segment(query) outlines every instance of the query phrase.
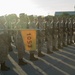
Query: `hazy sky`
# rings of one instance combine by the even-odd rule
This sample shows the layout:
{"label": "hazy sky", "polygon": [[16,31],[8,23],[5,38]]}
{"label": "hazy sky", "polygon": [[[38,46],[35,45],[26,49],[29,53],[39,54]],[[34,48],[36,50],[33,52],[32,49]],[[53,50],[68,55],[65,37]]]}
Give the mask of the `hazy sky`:
{"label": "hazy sky", "polygon": [[14,13],[18,14],[21,13],[25,13],[29,15],[33,14],[36,15],[49,15],[47,14],[52,15],[54,15],[55,11],[73,11],[74,10],[75,0],[1,0],[0,3],[0,15],[2,15]]}

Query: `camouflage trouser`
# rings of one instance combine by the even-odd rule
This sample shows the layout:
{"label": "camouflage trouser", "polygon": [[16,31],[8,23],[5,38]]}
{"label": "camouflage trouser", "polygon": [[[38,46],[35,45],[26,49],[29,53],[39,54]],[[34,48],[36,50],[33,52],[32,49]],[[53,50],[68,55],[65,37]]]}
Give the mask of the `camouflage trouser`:
{"label": "camouflage trouser", "polygon": [[47,36],[47,49],[52,50],[52,42],[53,44],[52,40],[52,36]]}
{"label": "camouflage trouser", "polygon": [[54,35],[54,39],[52,40],[53,42],[53,47],[57,48],[58,40],[58,36],[56,35]]}
{"label": "camouflage trouser", "polygon": [[70,33],[68,33],[67,36],[67,44],[70,44]]}
{"label": "camouflage trouser", "polygon": [[70,43],[74,42],[73,41],[73,34],[71,30],[70,32]]}
{"label": "camouflage trouser", "polygon": [[7,58],[8,54],[8,46],[9,48],[8,43],[8,37],[4,38],[6,37],[0,37],[0,63],[2,63],[7,60],[8,56]]}
{"label": "camouflage trouser", "polygon": [[58,37],[58,46],[62,46],[63,40],[63,36],[61,32]]}
{"label": "camouflage trouser", "polygon": [[67,34],[65,32],[63,35],[63,45],[65,45],[67,41]]}
{"label": "camouflage trouser", "polygon": [[22,39],[17,39],[16,44],[16,48],[18,51],[18,58],[23,58],[24,54],[24,49],[25,51],[24,46],[24,45],[22,41],[20,40]]}
{"label": "camouflage trouser", "polygon": [[19,33],[18,35],[14,34],[17,36],[14,37],[15,41],[16,48],[18,51],[18,57],[19,59],[24,57],[25,49],[22,37]]}
{"label": "camouflage trouser", "polygon": [[12,32],[10,29],[8,33],[9,39],[9,52],[12,48],[11,44],[12,42],[12,35],[13,37]]}
{"label": "camouflage trouser", "polygon": [[67,40],[68,42],[66,43],[71,44],[73,41],[73,32],[70,30],[69,29],[67,36]]}
{"label": "camouflage trouser", "polygon": [[43,40],[41,36],[40,39],[39,37],[37,41],[38,45],[38,51],[41,51],[43,46]]}
{"label": "camouflage trouser", "polygon": [[75,44],[75,32],[73,32],[73,41]]}
{"label": "camouflage trouser", "polygon": [[3,50],[4,49],[0,50],[0,63],[2,63],[7,60],[8,56],[7,58],[8,54],[8,49],[7,51],[8,48],[5,49]]}
{"label": "camouflage trouser", "polygon": [[61,32],[60,39],[60,43],[62,47],[63,44],[63,34]]}

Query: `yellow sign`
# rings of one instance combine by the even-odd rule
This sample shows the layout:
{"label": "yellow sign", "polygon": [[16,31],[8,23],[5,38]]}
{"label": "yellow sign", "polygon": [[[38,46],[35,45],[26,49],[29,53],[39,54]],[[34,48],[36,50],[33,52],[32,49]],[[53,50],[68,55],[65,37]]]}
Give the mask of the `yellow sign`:
{"label": "yellow sign", "polygon": [[27,51],[32,51],[36,50],[36,30],[21,30],[22,37],[24,42],[25,48]]}

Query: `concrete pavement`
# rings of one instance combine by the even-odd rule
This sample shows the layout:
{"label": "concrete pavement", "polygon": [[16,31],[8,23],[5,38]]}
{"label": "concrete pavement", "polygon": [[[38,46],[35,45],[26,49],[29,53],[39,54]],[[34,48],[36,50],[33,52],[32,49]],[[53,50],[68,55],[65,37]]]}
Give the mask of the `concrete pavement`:
{"label": "concrete pavement", "polygon": [[0,69],[0,75],[75,75],[75,46],[73,45],[70,46],[62,48],[64,49],[59,49],[59,51],[54,51],[54,53],[52,54],[48,54],[47,55],[46,50],[47,49],[43,48],[43,52],[45,55],[45,57],[39,58],[41,57],[37,57],[37,52],[35,53],[35,57],[36,57],[40,60],[34,61],[30,61],[29,58],[29,53],[25,52],[24,60],[28,62],[28,64],[24,66],[19,66],[18,64],[17,51],[15,47],[13,45],[13,50],[14,51],[10,52],[9,51],[8,60],[6,64],[12,69],[8,71],[1,71]]}

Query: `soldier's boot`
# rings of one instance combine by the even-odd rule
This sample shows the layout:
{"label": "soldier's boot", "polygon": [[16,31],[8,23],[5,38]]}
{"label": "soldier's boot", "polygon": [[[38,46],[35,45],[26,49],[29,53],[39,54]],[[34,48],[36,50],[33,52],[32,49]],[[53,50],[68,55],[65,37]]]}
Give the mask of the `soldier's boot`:
{"label": "soldier's boot", "polygon": [[30,59],[31,61],[35,61],[39,59],[34,57],[34,53],[30,53]]}
{"label": "soldier's boot", "polygon": [[1,70],[3,71],[7,71],[11,69],[5,65],[5,61],[4,63],[1,63]]}
{"label": "soldier's boot", "polygon": [[9,46],[9,52],[13,51],[12,46]]}
{"label": "soldier's boot", "polygon": [[38,57],[43,57],[46,56],[42,53],[40,52],[42,51],[38,51]]}
{"label": "soldier's boot", "polygon": [[70,44],[73,44],[73,41],[70,41]]}
{"label": "soldier's boot", "polygon": [[74,38],[74,42],[75,44],[75,40]]}
{"label": "soldier's boot", "polygon": [[[72,37],[70,38],[70,44],[73,44],[73,40]],[[71,35],[72,36],[72,35]]]}
{"label": "soldier's boot", "polygon": [[63,42],[63,47],[67,47],[68,46],[64,43]]}
{"label": "soldier's boot", "polygon": [[69,45],[69,42],[67,40],[67,45]]}
{"label": "soldier's boot", "polygon": [[26,65],[28,63],[24,61],[23,60],[22,58],[17,61],[19,61],[18,64],[21,65]]}
{"label": "soldier's boot", "polygon": [[68,44],[69,45],[71,45],[69,41]]}
{"label": "soldier's boot", "polygon": [[71,42],[67,41],[67,45],[70,45],[70,43]]}
{"label": "soldier's boot", "polygon": [[58,45],[58,48],[61,49],[63,47],[60,45]]}
{"label": "soldier's boot", "polygon": [[46,37],[45,40],[46,43],[48,41]]}
{"label": "soldier's boot", "polygon": [[47,48],[47,54],[52,54],[53,52],[48,49],[50,48]]}
{"label": "soldier's boot", "polygon": [[71,44],[71,40],[69,44],[70,46]]}
{"label": "soldier's boot", "polygon": [[58,50],[54,45],[52,49],[54,51],[58,51]]}

